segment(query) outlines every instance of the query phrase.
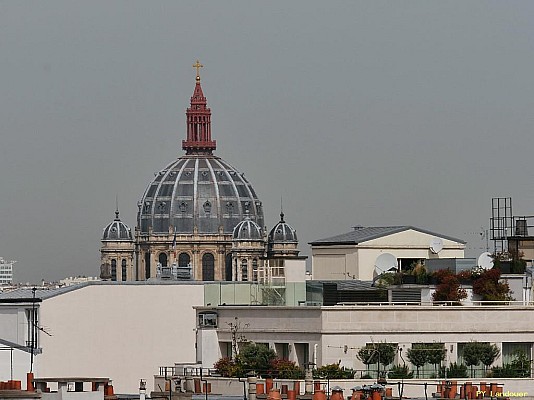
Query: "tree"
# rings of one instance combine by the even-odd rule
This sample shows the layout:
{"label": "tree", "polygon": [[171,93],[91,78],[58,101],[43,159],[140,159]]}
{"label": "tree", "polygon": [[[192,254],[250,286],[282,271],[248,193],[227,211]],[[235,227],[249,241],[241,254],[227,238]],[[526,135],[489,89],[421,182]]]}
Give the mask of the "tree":
{"label": "tree", "polygon": [[333,379],[353,379],[354,377],[355,371],[351,369],[341,368],[337,362],[333,364],[328,364],[314,370],[313,373],[314,378]]}
{"label": "tree", "polygon": [[427,363],[427,357],[425,345],[424,343],[413,343],[411,347],[407,352],[407,357],[411,364],[416,367],[416,377],[419,378],[419,368],[423,366]]}
{"label": "tree", "polygon": [[482,348],[481,343],[476,341],[472,341],[465,344],[463,350],[463,358],[466,366],[471,367],[471,377],[473,377],[474,372],[472,368],[480,363],[483,351]]}
{"label": "tree", "polygon": [[501,273],[499,269],[494,268],[489,270],[482,272],[477,279],[473,282],[473,292],[481,296],[482,300],[487,301],[510,301],[512,298],[508,283],[504,282],[500,282]]}
{"label": "tree", "polygon": [[357,356],[362,362],[363,363],[368,366],[369,365],[374,364],[377,362],[378,358],[378,354],[376,350],[376,348],[374,344],[366,344],[365,346],[359,349]]}
{"label": "tree", "polygon": [[435,343],[430,343],[426,344],[427,352],[426,350],[427,356],[427,362],[434,365],[435,372],[437,371],[440,364],[441,366],[441,362],[445,360],[446,356],[446,351],[445,347],[443,343],[433,342]]}
{"label": "tree", "polygon": [[531,365],[532,361],[522,349],[516,349],[512,354],[514,358],[511,363],[512,368],[516,371],[517,377],[522,378],[530,378]]}
{"label": "tree", "polygon": [[498,356],[499,356],[500,352],[499,348],[494,344],[486,343],[485,342],[483,347],[482,345],[481,351],[480,360],[485,367],[486,372],[488,368],[489,367],[490,367]]}
{"label": "tree", "polygon": [[249,327],[249,323],[242,325],[237,316],[233,322],[226,323],[230,327],[232,348],[232,359],[236,359],[235,358],[239,352],[239,344],[248,342],[246,338],[242,332],[245,328]]}
{"label": "tree", "polygon": [[461,300],[465,299],[467,296],[466,290],[461,287],[458,277],[449,270],[440,270],[435,273],[438,282],[435,291],[432,295],[432,300],[435,302],[448,302],[452,305],[460,305]]}
{"label": "tree", "polygon": [[532,361],[528,357],[524,351],[519,348],[512,353],[513,359],[510,363],[506,363],[501,367],[493,367],[491,370],[491,376],[497,378],[530,378],[531,365]]}
{"label": "tree", "polygon": [[464,364],[451,363],[447,369],[447,375],[445,375],[449,378],[467,378],[468,376],[467,372],[467,368]]}
{"label": "tree", "polygon": [[380,365],[386,366],[392,363],[395,357],[397,349],[397,345],[391,343],[382,342],[378,343],[368,343],[358,351],[357,357],[367,366],[377,363],[377,367],[380,372]]}
{"label": "tree", "polygon": [[242,366],[242,370],[245,375],[250,372],[254,372],[260,375],[266,375],[271,371],[272,361],[276,359],[276,355],[275,351],[267,346],[248,342],[241,350],[236,358],[236,362]]}
{"label": "tree", "polygon": [[388,373],[388,378],[393,379],[409,379],[413,378],[413,374],[406,365],[394,365],[390,370]]}
{"label": "tree", "polygon": [[223,357],[214,364],[214,368],[218,374],[224,377],[236,377],[244,375],[242,371],[241,365],[237,364],[235,360],[228,357]]}
{"label": "tree", "polygon": [[295,362],[283,359],[277,358],[271,361],[271,371],[270,375],[283,379],[303,379],[305,374],[304,370],[297,366]]}

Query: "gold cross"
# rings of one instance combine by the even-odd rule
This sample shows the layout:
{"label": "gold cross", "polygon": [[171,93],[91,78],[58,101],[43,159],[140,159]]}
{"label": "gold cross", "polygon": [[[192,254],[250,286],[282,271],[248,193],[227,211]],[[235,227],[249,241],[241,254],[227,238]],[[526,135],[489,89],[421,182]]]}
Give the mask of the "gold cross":
{"label": "gold cross", "polygon": [[199,71],[199,69],[203,67],[202,63],[201,65],[198,59],[194,65],[193,63],[193,67],[196,68],[197,72],[196,79],[199,80],[200,80]]}

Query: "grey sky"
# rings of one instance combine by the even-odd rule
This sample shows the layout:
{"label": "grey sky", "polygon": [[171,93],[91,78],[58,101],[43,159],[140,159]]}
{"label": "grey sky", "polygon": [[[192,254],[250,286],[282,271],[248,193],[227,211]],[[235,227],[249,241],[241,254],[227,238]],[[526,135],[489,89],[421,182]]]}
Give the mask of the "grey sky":
{"label": "grey sky", "polygon": [[33,281],[99,273],[99,248],[102,229],[114,217],[115,198],[118,194],[122,220],[135,227],[136,204],[154,173],[180,155],[185,128],[185,110],[194,87],[193,62],[198,58],[205,66],[201,72],[203,87],[212,111],[213,135],[218,144],[217,154],[246,174],[264,203],[268,228],[277,222],[282,195],[287,219],[298,231],[301,250],[308,254],[308,241],[348,231],[352,225],[414,225],[467,240],[470,255],[477,255],[484,244],[475,233],[488,224],[492,196],[512,196],[515,214],[534,214],[533,163],[534,135],[534,2],[528,1],[291,1],[196,1],[65,1],[0,1],[0,257],[17,260],[16,281]]}

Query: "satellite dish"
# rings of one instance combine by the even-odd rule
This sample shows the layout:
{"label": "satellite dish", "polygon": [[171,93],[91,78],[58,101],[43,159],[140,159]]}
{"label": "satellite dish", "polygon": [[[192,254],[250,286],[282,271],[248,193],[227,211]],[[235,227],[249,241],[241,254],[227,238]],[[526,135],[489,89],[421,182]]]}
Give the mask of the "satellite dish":
{"label": "satellite dish", "polygon": [[393,255],[389,253],[381,253],[375,261],[375,272],[377,276],[390,271],[397,271],[397,258]]}
{"label": "satellite dish", "polygon": [[494,262],[490,252],[483,252],[478,258],[478,263],[477,261],[478,266],[483,268],[487,270],[493,268]]}
{"label": "satellite dish", "polygon": [[432,253],[437,254],[443,249],[443,242],[441,238],[433,238],[430,242],[430,246],[429,246]]}

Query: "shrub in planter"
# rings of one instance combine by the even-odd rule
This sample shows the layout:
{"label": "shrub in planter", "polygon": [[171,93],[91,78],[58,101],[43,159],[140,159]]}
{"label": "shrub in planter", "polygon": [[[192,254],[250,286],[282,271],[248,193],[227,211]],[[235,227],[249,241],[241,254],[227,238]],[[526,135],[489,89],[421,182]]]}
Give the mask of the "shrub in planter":
{"label": "shrub in planter", "polygon": [[495,268],[482,272],[479,276],[473,283],[473,292],[478,295],[480,295],[483,301],[508,301],[512,299],[508,283],[504,282],[500,282],[501,272],[498,268]]}
{"label": "shrub in planter", "polygon": [[409,379],[413,378],[413,374],[406,365],[402,365],[398,364],[400,365],[394,365],[390,370],[388,373],[388,378],[393,379]]}
{"label": "shrub in planter", "polygon": [[353,379],[354,377],[355,371],[349,368],[340,367],[337,363],[325,365],[313,371],[313,378],[334,379]]}
{"label": "shrub in planter", "polygon": [[272,371],[271,374],[272,376],[283,379],[303,379],[305,374],[304,370],[297,366],[295,362],[287,360],[277,358],[271,362]]}
{"label": "shrub in planter", "polygon": [[452,305],[460,305],[460,302],[467,297],[467,293],[465,289],[461,288],[458,277],[449,270],[440,270],[435,273],[438,283],[435,291],[432,296],[432,300],[435,302],[448,302]]}
{"label": "shrub in planter", "polygon": [[467,370],[467,366],[463,365],[464,364],[451,363],[447,369],[447,377],[450,378],[467,378],[468,376]]}

